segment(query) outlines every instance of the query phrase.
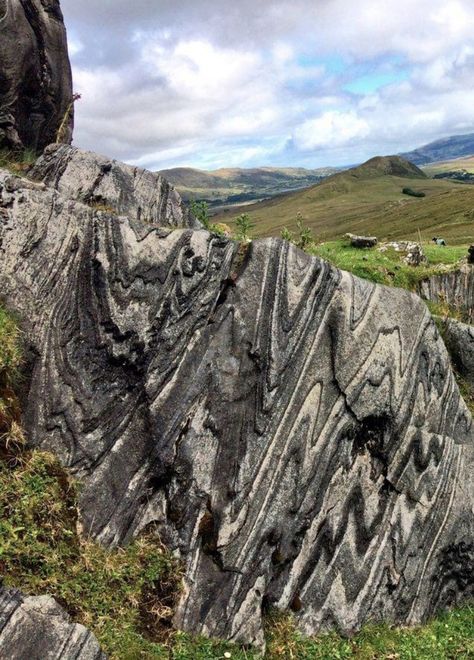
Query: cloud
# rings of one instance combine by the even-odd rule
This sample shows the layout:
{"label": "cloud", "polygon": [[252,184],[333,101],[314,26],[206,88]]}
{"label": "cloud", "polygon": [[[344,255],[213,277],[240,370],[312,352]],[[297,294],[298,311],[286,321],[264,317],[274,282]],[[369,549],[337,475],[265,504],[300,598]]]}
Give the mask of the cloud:
{"label": "cloud", "polygon": [[344,146],[350,143],[356,139],[360,140],[366,138],[370,131],[368,123],[354,112],[347,112],[332,111],[323,113],[320,117],[306,121],[297,128],[294,133],[295,143],[298,148],[302,150],[313,150],[321,148],[336,147]]}
{"label": "cloud", "polygon": [[62,6],[69,32],[75,89],[83,95],[76,108],[75,144],[133,162],[141,162],[153,167],[188,165],[207,167],[226,165],[292,164],[313,166],[353,162],[377,154],[405,150],[441,136],[473,130],[474,3],[469,0],[389,0],[360,0],[356,4],[341,0],[244,0],[236,1],[182,0],[177,4],[161,0],[100,0],[62,0]]}

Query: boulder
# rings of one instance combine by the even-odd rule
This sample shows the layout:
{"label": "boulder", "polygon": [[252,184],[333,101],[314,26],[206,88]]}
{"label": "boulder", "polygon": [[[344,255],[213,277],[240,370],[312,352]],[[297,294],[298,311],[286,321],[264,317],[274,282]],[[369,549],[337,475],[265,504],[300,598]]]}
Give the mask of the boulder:
{"label": "boulder", "polygon": [[0,588],[0,657],[10,660],[64,660],[68,659],[83,660],[106,660],[106,656],[102,653],[95,637],[83,626],[72,622],[70,618],[54,599],[48,596],[34,597],[25,597],[18,590]]}
{"label": "boulder", "polygon": [[59,128],[63,126],[60,139],[65,142],[70,142],[72,137],[73,108],[71,71],[67,51],[66,32],[58,0],[0,0],[0,148],[32,149],[39,152],[47,145],[57,140]]}
{"label": "boulder", "polygon": [[349,239],[352,246],[358,248],[371,248],[376,246],[378,241],[376,237],[369,237],[354,235],[349,233],[344,236]]}
{"label": "boulder", "polygon": [[126,215],[133,221],[141,221],[175,227],[187,227],[200,228],[200,224],[192,215],[182,201],[180,196],[166,180],[158,174],[67,145],[55,145],[48,146],[29,174],[29,178],[37,182],[41,182],[58,191],[66,198],[83,202],[98,210],[117,215]]}
{"label": "boulder", "polygon": [[262,615],[267,606],[293,610],[300,629],[307,634],[334,627],[350,633],[372,618],[410,625],[426,620],[437,610],[472,598],[474,545],[473,430],[471,416],[460,395],[443,341],[424,303],[410,292],[379,286],[339,270],[279,239],[263,239],[244,245],[202,230],[168,230],[132,217],[102,213],[60,191],[0,175],[0,288],[4,300],[20,318],[29,350],[29,379],[24,420],[30,443],[55,453],[81,482],[79,507],[84,532],[108,546],[125,543],[151,523],[159,529],[163,541],[183,558],[184,586],[174,623],[183,630],[263,646]]}

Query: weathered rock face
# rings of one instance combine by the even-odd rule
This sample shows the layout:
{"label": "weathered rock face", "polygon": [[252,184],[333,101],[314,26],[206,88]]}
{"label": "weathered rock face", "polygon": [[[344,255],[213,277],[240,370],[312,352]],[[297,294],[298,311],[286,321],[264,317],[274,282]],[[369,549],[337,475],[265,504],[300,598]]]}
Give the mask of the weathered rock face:
{"label": "weathered rock face", "polygon": [[108,545],[122,543],[151,522],[159,526],[164,541],[181,552],[186,566],[185,587],[175,622],[184,629],[247,643],[263,643],[261,609],[270,604],[295,610],[302,630],[310,634],[333,625],[350,632],[370,617],[405,623],[420,622],[437,609],[473,595],[473,434],[471,418],[455,384],[447,352],[424,303],[408,292],[377,286],[346,274],[278,239],[254,241],[248,248],[203,231],[168,230],[125,217],[114,218],[48,189],[0,176],[0,288],[7,303],[21,316],[31,349],[31,384],[24,418],[31,442],[54,452],[82,481],[80,509],[86,532]]}
{"label": "weathered rock face", "polygon": [[57,190],[64,196],[116,214],[126,214],[130,219],[174,227],[187,227],[200,228],[200,224],[190,213],[173,187],[161,176],[157,174],[66,145],[52,145],[47,148],[30,173],[30,178]]}
{"label": "weathered rock face", "polygon": [[[39,152],[47,145],[56,141],[57,133],[72,102],[72,84],[71,71],[67,52],[66,33],[58,0],[0,0],[0,147],[17,148],[31,148]],[[62,139],[70,142],[72,135],[72,107],[64,128]]]}
{"label": "weathered rock face", "polygon": [[470,321],[474,319],[474,267],[467,263],[458,270],[430,277],[420,283],[419,291],[421,296],[425,299],[433,302],[446,303],[451,306],[460,310],[466,317]]}
{"label": "weathered rock face", "polygon": [[453,362],[459,372],[470,384],[474,386],[474,326],[462,323],[453,319],[447,319],[443,321],[443,332],[444,338]]}
{"label": "weathered rock face", "polygon": [[84,626],[72,623],[69,617],[51,596],[25,598],[16,590],[0,589],[0,657],[10,660],[23,660],[27,658],[33,660],[63,660],[67,659],[84,660],[106,660],[106,656],[101,651],[96,639]]}

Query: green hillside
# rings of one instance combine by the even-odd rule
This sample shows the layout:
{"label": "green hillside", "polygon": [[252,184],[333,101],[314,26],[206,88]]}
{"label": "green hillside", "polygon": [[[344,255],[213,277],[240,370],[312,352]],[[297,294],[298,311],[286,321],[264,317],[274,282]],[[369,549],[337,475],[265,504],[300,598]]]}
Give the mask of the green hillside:
{"label": "green hillside", "polygon": [[254,201],[274,196],[286,191],[300,189],[311,186],[337,171],[335,168],[323,168],[315,170],[300,168],[282,168],[263,167],[250,169],[230,168],[225,168],[212,171],[207,171],[190,168],[174,168],[159,172],[179,191],[184,200],[205,200],[212,205],[224,205]]}
{"label": "green hillside", "polygon": [[[420,233],[424,242],[436,235],[442,236],[449,243],[461,245],[470,243],[474,236],[474,186],[451,181],[430,179],[415,166],[399,157],[375,158],[360,166],[334,175],[310,188],[243,208],[237,208],[216,215],[214,221],[232,224],[232,219],[245,210],[255,224],[254,236],[278,236],[284,227],[296,230],[297,214],[301,213],[305,225],[310,226],[317,241],[338,239],[348,232],[356,234],[375,235],[382,240],[403,239],[419,239]],[[407,187],[417,192],[424,192],[426,197],[418,198],[403,194],[402,190]]]}

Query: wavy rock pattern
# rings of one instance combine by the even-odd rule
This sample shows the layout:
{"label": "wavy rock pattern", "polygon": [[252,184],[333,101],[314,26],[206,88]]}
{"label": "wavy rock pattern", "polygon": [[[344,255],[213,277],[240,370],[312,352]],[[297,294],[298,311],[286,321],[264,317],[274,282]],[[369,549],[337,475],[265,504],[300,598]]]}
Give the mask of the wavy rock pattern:
{"label": "wavy rock pattern", "polygon": [[17,590],[0,589],[0,657],[10,660],[63,660],[67,659],[82,660],[106,660],[106,656],[101,652],[97,640],[84,626],[72,623],[63,609],[49,596],[24,598]]}
{"label": "wavy rock pattern", "polygon": [[190,213],[173,187],[161,176],[146,170],[66,145],[49,145],[39,159],[29,174],[30,178],[57,190],[64,196],[113,213],[126,215],[131,219],[174,227],[187,227],[200,228],[200,224]]}
{"label": "wavy rock pattern", "polygon": [[72,134],[72,81],[67,49],[66,35],[59,0],[0,0],[0,147],[28,148],[40,151],[47,145],[55,141],[57,133],[67,112],[69,117],[64,127],[62,140],[71,142]]}
{"label": "wavy rock pattern", "polygon": [[31,380],[25,422],[32,442],[54,452],[83,482],[80,507],[85,530],[107,545],[121,544],[152,522],[159,526],[164,541],[181,552],[186,564],[185,588],[175,621],[183,629],[247,643],[263,644],[261,611],[270,604],[295,610],[302,630],[310,634],[333,625],[350,632],[371,617],[406,623],[420,622],[437,609],[473,595],[473,432],[471,418],[456,386],[446,349],[424,304],[415,295],[362,281],[278,239],[254,241],[248,248],[202,231],[164,229],[125,217],[112,217],[37,185],[0,176],[0,286],[6,300],[21,316],[32,349]]}

